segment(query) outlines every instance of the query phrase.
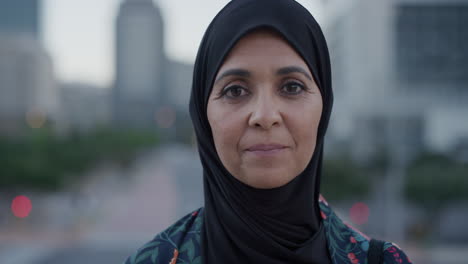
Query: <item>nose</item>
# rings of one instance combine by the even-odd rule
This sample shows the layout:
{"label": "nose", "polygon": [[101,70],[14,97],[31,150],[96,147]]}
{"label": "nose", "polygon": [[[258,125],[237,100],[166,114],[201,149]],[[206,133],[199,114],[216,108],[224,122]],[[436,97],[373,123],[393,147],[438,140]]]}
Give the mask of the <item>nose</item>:
{"label": "nose", "polygon": [[249,126],[254,127],[260,127],[266,130],[271,129],[275,125],[279,125],[282,121],[282,117],[280,113],[279,104],[273,100],[273,95],[264,94],[257,95],[255,100],[252,100],[251,104],[252,104],[250,117],[249,120]]}

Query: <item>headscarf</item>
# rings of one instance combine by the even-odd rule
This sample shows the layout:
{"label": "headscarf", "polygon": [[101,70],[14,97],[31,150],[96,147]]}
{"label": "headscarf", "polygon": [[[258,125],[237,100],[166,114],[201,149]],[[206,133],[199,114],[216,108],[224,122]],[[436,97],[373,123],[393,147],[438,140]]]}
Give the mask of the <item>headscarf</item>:
{"label": "headscarf", "polygon": [[[201,238],[202,256],[203,263],[267,263],[271,264],[288,263],[330,263],[327,248],[327,244],[320,215],[319,198],[324,136],[329,122],[333,101],[330,63],[327,45],[320,27],[309,11],[294,0],[232,0],[218,13],[208,27],[201,42],[196,58],[189,104],[189,109],[195,132],[198,150],[203,168],[204,194],[204,215]],[[323,104],[321,117],[318,129],[316,146],[311,159],[303,172],[285,185],[269,189],[258,189],[239,181],[225,168],[217,153],[207,115],[207,105],[215,77],[224,60],[237,41],[251,31],[263,27],[275,30],[291,45],[307,64],[321,92]]]}

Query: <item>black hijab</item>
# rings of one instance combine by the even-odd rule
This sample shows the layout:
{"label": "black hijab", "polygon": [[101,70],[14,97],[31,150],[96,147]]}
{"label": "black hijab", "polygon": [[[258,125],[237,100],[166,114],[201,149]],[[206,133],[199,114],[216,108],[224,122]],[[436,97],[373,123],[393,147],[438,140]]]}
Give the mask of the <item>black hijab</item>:
{"label": "black hijab", "polygon": [[[232,0],[218,13],[209,26],[201,42],[196,59],[189,105],[190,113],[197,139],[198,149],[203,168],[205,210],[201,242],[203,263],[267,263],[271,264],[288,263],[330,263],[318,202],[322,163],[323,143],[331,112],[333,101],[329,55],[325,39],[319,25],[308,11],[294,0]],[[217,153],[207,115],[207,105],[215,77],[227,54],[240,38],[251,31],[265,26],[276,31],[293,47],[307,64],[321,92],[323,103],[323,108],[317,135],[316,147],[312,157],[304,171],[286,185],[270,189],[258,189],[244,184],[229,173],[222,163]]]}

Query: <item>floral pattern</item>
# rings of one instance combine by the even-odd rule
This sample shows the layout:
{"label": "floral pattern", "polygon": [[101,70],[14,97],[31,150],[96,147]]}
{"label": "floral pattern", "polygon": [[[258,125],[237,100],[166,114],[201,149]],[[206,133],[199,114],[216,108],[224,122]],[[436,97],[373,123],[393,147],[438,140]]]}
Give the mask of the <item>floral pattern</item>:
{"label": "floral pattern", "polygon": [[[183,217],[165,230],[155,236],[153,240],[149,241],[140,248],[132,255],[127,258],[124,264],[183,264],[187,263],[196,264],[201,264],[201,230],[203,218],[203,206]],[[341,220],[334,212],[323,197],[320,195],[320,201],[321,215],[324,223],[327,236],[328,246],[331,258],[333,264],[367,264],[367,254],[369,247],[370,238],[349,224]],[[396,244],[389,242],[385,242],[384,247],[384,264],[410,264],[411,262],[404,252]]]}

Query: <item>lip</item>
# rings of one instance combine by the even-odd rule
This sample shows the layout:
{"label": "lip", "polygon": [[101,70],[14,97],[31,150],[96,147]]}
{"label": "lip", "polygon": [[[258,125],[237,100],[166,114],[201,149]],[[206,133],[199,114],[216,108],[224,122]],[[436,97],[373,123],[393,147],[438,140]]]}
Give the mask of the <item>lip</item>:
{"label": "lip", "polygon": [[274,146],[268,145],[257,145],[248,149],[246,152],[255,157],[260,158],[270,158],[278,156],[282,154],[288,148],[284,146],[277,146],[279,145]]}
{"label": "lip", "polygon": [[247,151],[256,152],[265,152],[279,150],[286,148],[286,146],[279,144],[257,144],[248,148]]}

